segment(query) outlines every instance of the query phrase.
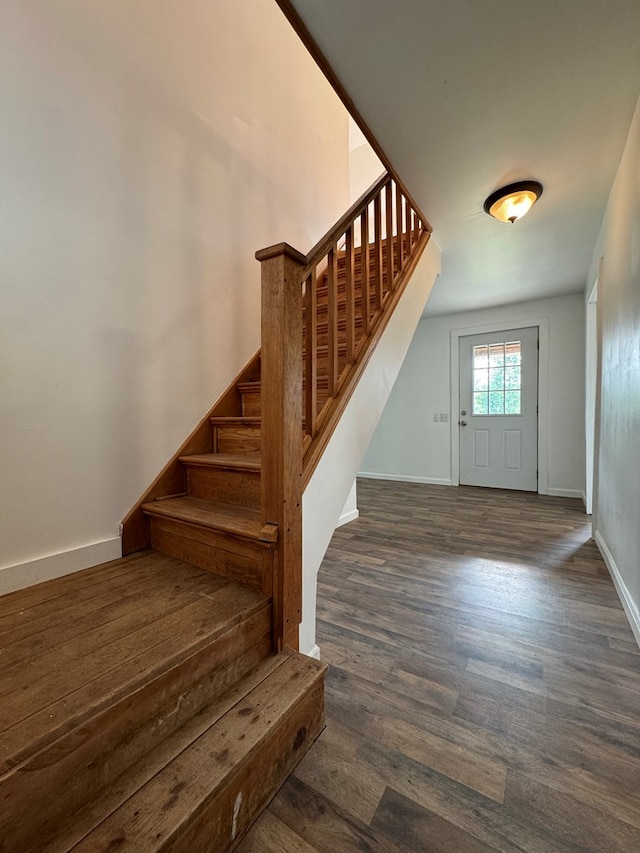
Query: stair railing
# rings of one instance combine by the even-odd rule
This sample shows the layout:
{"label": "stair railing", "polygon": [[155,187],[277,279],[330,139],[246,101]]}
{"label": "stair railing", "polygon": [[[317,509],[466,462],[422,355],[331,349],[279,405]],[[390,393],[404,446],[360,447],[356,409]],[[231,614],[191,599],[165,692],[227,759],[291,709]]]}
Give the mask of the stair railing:
{"label": "stair railing", "polygon": [[306,256],[284,242],[257,252],[262,278],[262,329],[261,374],[262,423],[261,503],[263,523],[278,526],[278,542],[273,559],[274,648],[298,647],[298,627],[302,618],[302,492],[315,468],[371,354],[388,321],[428,241],[432,229],[391,176],[385,172]]}
{"label": "stair railing", "polygon": [[[385,173],[349,210],[308,254],[303,272],[304,330],[303,370],[304,382],[304,468],[311,474],[328,438],[343,407],[336,404],[347,388],[353,389],[351,378],[355,367],[376,340],[391,312],[387,310],[398,287],[406,281],[408,267],[413,267],[430,231],[391,176]],[[318,339],[319,325],[322,330],[322,345]],[[319,320],[326,314],[326,321]]]}

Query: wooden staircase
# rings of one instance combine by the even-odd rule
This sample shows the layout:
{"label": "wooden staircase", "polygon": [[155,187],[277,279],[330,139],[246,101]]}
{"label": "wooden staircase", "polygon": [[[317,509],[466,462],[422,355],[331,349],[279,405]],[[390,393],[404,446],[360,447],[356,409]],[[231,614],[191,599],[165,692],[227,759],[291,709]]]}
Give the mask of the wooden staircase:
{"label": "wooden staircase", "polygon": [[0,598],[0,637],[14,638],[0,664],[8,673],[0,739],[0,851],[227,851],[234,847],[323,728],[324,665],[296,652],[301,618],[302,491],[428,239],[429,229],[386,174],[306,257],[285,244],[258,252],[263,274],[262,348],[226,391],[123,521],[123,560]]}
{"label": "wooden staircase", "polygon": [[1,851],[212,850],[229,850],[250,825],[322,728],[323,665],[292,651],[272,654],[270,599],[249,586],[230,581],[154,551],[144,551],[127,558],[0,598],[2,689],[0,753],[0,847]]}

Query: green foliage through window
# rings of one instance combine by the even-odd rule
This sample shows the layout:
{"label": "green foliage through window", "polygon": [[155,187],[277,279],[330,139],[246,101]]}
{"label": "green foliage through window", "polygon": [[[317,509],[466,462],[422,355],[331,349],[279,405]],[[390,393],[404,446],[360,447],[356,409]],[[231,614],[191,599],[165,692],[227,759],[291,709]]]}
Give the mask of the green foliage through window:
{"label": "green foliage through window", "polygon": [[473,348],[473,390],[472,415],[520,415],[521,408],[521,341],[477,346]]}

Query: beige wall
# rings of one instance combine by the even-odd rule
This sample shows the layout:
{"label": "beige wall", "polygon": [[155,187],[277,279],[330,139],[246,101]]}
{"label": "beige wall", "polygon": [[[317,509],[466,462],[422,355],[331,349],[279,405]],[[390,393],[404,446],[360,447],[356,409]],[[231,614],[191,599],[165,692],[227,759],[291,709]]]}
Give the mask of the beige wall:
{"label": "beige wall", "polygon": [[626,146],[610,196],[598,243],[594,253],[588,285],[592,285],[599,272],[601,258],[603,274],[598,282],[598,309],[601,325],[601,359],[600,442],[596,449],[597,493],[594,497],[594,514],[596,537],[615,579],[640,642],[640,490],[640,101],[630,129]]}
{"label": "beige wall", "polygon": [[[98,543],[116,547],[120,518],[259,344],[259,267],[253,256],[256,249],[284,239],[305,252],[349,205],[347,114],[276,6],[262,0],[162,3],[145,0],[4,0],[0,6],[0,450],[0,568]],[[91,546],[79,562],[91,563]],[[59,557],[59,573],[71,564]]]}
{"label": "beige wall", "polygon": [[384,166],[352,118],[349,116],[349,140],[350,194],[352,203],[361,197],[379,177],[386,171]]}

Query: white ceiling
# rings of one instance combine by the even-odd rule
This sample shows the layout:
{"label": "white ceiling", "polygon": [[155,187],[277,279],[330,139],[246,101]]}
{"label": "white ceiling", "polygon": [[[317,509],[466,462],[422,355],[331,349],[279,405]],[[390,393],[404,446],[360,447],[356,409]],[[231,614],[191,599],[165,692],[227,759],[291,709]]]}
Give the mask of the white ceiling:
{"label": "white ceiling", "polygon": [[[640,90],[640,0],[348,0],[292,0],[299,14],[394,166],[430,222],[443,253],[443,271],[424,313],[433,315],[492,306],[582,290],[608,196]],[[484,197],[501,185],[523,179],[540,180],[545,188],[542,198],[525,219],[512,225],[497,222],[483,212]]]}

